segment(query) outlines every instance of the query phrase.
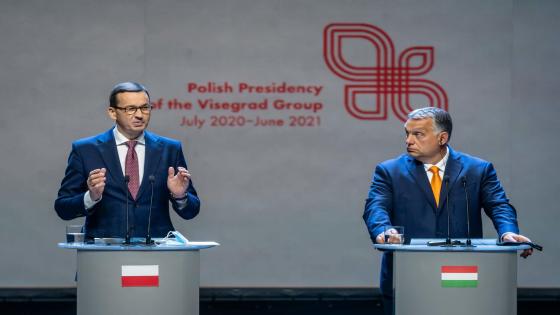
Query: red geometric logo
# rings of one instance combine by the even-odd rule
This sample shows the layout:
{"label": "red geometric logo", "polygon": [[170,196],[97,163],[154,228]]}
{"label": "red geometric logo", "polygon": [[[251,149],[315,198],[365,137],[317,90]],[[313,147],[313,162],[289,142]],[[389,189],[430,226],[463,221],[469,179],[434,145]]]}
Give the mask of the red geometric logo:
{"label": "red geometric logo", "polygon": [[[430,46],[414,46],[402,51],[396,60],[395,49],[392,41],[385,31],[373,25],[353,23],[334,23],[326,26],[324,30],[323,52],[325,61],[330,70],[339,77],[353,83],[344,85],[344,104],[348,113],[357,119],[366,120],[387,120],[389,105],[397,118],[405,123],[408,114],[413,110],[411,97],[424,97],[427,101],[427,106],[437,107],[447,110],[448,106],[447,94],[440,85],[430,80],[421,78],[430,71],[434,64],[434,48]],[[343,54],[343,41],[348,39],[364,41],[372,44],[375,52],[375,58],[373,66],[360,66],[349,64]],[[366,106],[358,103],[358,98],[362,96],[370,96],[373,100],[373,105]]]}

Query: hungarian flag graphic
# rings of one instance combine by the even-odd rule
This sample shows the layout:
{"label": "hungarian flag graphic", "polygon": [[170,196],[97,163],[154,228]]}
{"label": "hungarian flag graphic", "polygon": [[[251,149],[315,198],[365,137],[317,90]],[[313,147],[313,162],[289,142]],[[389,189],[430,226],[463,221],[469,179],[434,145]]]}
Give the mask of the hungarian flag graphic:
{"label": "hungarian flag graphic", "polygon": [[441,266],[441,283],[442,287],[477,287],[478,281],[478,266]]}
{"label": "hungarian flag graphic", "polygon": [[122,265],[121,272],[121,279],[122,287],[159,287],[159,265]]}

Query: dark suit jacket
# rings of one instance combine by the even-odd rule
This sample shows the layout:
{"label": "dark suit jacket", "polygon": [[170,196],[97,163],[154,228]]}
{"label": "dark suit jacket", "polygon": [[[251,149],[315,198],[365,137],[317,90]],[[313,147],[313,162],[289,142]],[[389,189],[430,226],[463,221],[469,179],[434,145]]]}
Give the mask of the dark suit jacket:
{"label": "dark suit jacket", "polygon": [[[367,226],[371,238],[375,243],[375,237],[384,231],[384,225],[404,226],[405,238],[445,238],[447,234],[447,195],[449,195],[448,205],[451,217],[450,232],[452,238],[467,238],[467,218],[465,192],[463,187],[462,178],[466,178],[469,201],[470,223],[470,233],[473,238],[483,237],[482,227],[481,208],[490,217],[499,235],[508,232],[519,233],[515,210],[508,205],[509,202],[491,163],[472,156],[454,151],[449,147],[449,156],[443,177],[449,176],[449,187],[442,186],[439,207],[437,207],[423,164],[406,154],[392,160],[385,161],[376,167],[366,203],[363,218]],[[392,255],[384,254],[381,273],[381,289],[384,295],[392,295]]]}
{"label": "dark suit jacket", "polygon": [[[145,131],[145,161],[143,177],[136,200],[132,199],[125,184],[123,172],[119,160],[112,128],[105,133],[89,138],[74,141],[68,160],[68,165],[54,206],[57,213],[63,220],[70,220],[79,217],[86,216],[85,228],[86,238],[101,237],[124,237],[126,233],[126,197],[129,201],[129,222],[132,237],[145,237],[147,233],[148,216],[150,204],[151,188],[149,176],[154,175],[155,179],[150,233],[152,237],[163,237],[171,230],[175,230],[170,220],[169,207],[170,201],[177,214],[185,219],[191,219],[198,214],[200,207],[200,201],[191,181],[187,194],[187,205],[182,209],[178,209],[176,201],[171,197],[167,185],[167,167],[187,167],[180,142],[159,136],[149,132]],[[88,190],[86,182],[88,175],[91,170],[104,167],[107,169],[105,186],[101,201],[86,211],[84,204],[84,195]]]}

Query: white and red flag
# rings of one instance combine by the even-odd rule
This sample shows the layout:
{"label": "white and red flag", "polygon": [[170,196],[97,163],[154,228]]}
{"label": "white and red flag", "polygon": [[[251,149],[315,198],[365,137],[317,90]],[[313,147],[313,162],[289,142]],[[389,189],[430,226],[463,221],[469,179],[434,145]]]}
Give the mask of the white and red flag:
{"label": "white and red flag", "polygon": [[122,287],[159,287],[159,265],[122,265],[121,272],[121,279]]}

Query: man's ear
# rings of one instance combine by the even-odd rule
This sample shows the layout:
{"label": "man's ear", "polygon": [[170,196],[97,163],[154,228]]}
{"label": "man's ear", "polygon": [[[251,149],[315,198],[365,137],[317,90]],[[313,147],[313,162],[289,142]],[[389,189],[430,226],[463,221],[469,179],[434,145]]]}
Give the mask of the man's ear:
{"label": "man's ear", "polygon": [[446,132],[441,132],[439,136],[439,145],[446,145],[448,142],[449,138],[449,134]]}
{"label": "man's ear", "polygon": [[117,117],[116,109],[114,108],[109,106],[107,109],[107,114],[112,120],[116,121]]}

